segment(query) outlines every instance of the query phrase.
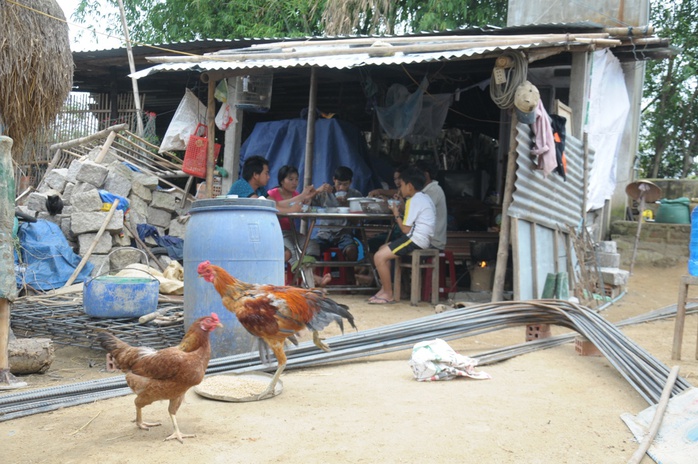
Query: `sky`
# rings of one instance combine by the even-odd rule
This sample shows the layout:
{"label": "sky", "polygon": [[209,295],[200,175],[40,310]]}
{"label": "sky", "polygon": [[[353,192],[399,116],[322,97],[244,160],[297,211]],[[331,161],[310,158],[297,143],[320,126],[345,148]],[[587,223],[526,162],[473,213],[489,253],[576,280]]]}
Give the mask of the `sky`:
{"label": "sky", "polygon": [[[123,46],[122,41],[102,35],[93,36],[93,34],[83,29],[82,25],[73,24],[71,17],[76,8],[80,0],[56,0],[59,6],[62,8],[69,26],[71,51],[78,51],[115,48]],[[101,0],[100,3],[106,6],[108,2]]]}

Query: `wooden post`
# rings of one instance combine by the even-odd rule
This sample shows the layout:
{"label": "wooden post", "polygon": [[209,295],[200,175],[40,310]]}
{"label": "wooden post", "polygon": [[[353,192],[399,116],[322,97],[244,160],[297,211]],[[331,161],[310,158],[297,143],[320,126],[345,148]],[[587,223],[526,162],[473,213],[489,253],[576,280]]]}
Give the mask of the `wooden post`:
{"label": "wooden post", "polygon": [[10,323],[9,316],[9,301],[5,298],[0,298],[0,371],[9,370],[8,348]]}
{"label": "wooden post", "polygon": [[512,112],[510,134],[508,158],[505,185],[502,207],[502,215],[499,238],[497,257],[492,293],[492,302],[503,301],[503,290],[509,253],[510,236],[511,232],[510,227],[510,219],[508,215],[508,209],[511,204],[516,175],[517,141],[516,139],[517,131],[516,127],[518,122],[515,112]]}
{"label": "wooden post", "polygon": [[119,204],[120,201],[117,197],[114,201],[103,223],[82,259],[74,271],[65,284],[64,287],[72,284],[75,280],[83,268],[104,232]]}
{"label": "wooden post", "polygon": [[213,172],[215,168],[214,146],[215,144],[215,94],[216,80],[212,77],[209,76],[208,85],[207,114],[207,135],[208,139],[207,150],[206,177],[206,188],[207,198],[213,198]]}
{"label": "wooden post", "polygon": [[[135,73],[136,71],[128,27],[126,21],[126,17],[122,0],[118,0],[123,31],[124,36],[127,48],[127,53],[129,64],[130,72]],[[143,112],[142,112],[137,78],[131,78],[134,97],[134,104],[137,116],[137,134],[140,138],[144,136],[143,116]]]}

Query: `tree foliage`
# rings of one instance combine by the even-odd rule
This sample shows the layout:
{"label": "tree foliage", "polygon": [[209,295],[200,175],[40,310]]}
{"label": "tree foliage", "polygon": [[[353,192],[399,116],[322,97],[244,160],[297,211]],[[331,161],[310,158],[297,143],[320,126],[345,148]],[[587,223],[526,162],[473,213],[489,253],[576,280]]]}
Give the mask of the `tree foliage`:
{"label": "tree foliage", "polygon": [[673,45],[679,49],[677,54],[665,60],[647,62],[644,93],[646,103],[643,108],[639,156],[640,177],[659,178],[694,177],[698,171],[693,158],[698,152],[698,81],[695,76],[698,65],[698,0],[683,0],[671,3],[657,0],[651,0],[651,23],[660,29],[660,35],[671,39]]}
{"label": "tree foliage", "polygon": [[[292,37],[349,34],[387,34],[451,29],[489,24],[501,26],[505,24],[507,0],[243,0],[222,1],[218,0],[123,0],[130,36],[135,43],[154,44],[206,38],[225,39],[259,37]],[[81,0],[73,20],[87,23],[86,18],[92,19],[87,26],[117,36],[123,36],[117,0],[106,0],[113,8],[106,9],[101,5],[105,0]]]}

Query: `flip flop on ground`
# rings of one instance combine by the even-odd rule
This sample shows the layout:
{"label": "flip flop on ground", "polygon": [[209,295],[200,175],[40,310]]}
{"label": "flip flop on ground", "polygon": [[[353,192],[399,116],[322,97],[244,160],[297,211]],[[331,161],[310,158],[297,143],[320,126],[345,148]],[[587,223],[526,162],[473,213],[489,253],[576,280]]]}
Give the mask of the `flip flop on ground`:
{"label": "flip flop on ground", "polygon": [[394,300],[388,300],[385,298],[374,296],[370,298],[369,297],[368,304],[378,305],[389,304],[394,304],[397,302]]}

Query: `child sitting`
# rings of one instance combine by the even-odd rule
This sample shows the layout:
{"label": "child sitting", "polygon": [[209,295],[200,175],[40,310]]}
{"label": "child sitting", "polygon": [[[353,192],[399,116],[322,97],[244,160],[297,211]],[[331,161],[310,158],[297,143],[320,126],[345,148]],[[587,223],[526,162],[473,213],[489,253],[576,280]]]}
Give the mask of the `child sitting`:
{"label": "child sitting", "polygon": [[390,304],[395,302],[393,292],[390,268],[390,261],[410,254],[413,250],[429,248],[434,233],[435,221],[435,207],[430,197],[421,191],[425,187],[426,178],[422,171],[414,167],[410,167],[401,173],[400,195],[407,200],[405,206],[405,215],[404,220],[399,214],[398,205],[393,204],[389,206],[395,217],[396,223],[405,235],[381,246],[374,256],[374,262],[381,284],[381,289],[368,300],[369,304]]}

